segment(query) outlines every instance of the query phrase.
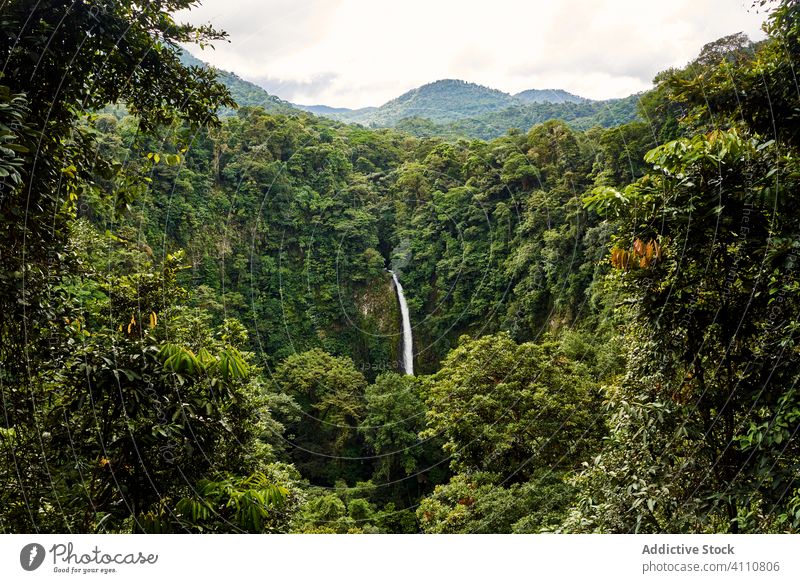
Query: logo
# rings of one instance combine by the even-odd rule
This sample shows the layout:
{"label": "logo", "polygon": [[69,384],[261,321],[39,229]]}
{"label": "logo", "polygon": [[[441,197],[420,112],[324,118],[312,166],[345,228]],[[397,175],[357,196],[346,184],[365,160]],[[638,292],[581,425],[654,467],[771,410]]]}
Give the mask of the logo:
{"label": "logo", "polygon": [[40,567],[45,558],[45,550],[43,546],[37,543],[30,543],[23,547],[20,553],[20,563],[23,569],[27,571],[33,571]]}

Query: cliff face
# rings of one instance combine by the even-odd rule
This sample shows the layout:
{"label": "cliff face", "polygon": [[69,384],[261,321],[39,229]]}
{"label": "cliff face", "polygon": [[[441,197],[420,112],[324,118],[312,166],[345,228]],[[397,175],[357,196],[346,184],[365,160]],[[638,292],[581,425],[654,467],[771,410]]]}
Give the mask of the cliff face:
{"label": "cliff face", "polygon": [[400,372],[401,316],[395,290],[390,273],[382,273],[380,277],[375,278],[354,294],[354,300],[357,310],[353,323],[358,329],[357,342],[353,349],[353,357],[358,367],[370,381],[383,372]]}

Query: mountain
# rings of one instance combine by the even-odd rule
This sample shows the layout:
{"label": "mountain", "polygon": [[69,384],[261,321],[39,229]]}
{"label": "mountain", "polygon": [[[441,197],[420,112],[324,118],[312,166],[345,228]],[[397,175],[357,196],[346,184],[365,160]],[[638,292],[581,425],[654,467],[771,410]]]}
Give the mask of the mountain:
{"label": "mountain", "polygon": [[530,89],[513,95],[517,100],[526,103],[581,103],[589,100],[573,94],[561,89],[546,89],[542,90],[536,89]]}
{"label": "mountain", "polygon": [[[597,126],[608,128],[622,125],[639,119],[637,108],[641,95],[631,95],[620,99],[611,99],[604,101],[591,101],[587,99],[576,102],[567,101],[560,103],[532,103],[512,106],[502,110],[490,112],[473,118],[453,121],[433,129],[429,127],[425,129],[430,135],[461,136],[489,140],[504,135],[511,127],[526,131],[536,125],[552,119],[560,119],[576,130],[585,130]],[[413,135],[417,134],[399,124],[397,129],[403,129]]]}
{"label": "mountain", "polygon": [[[636,109],[639,97],[635,95],[622,99],[595,101],[580,97],[561,89],[531,89],[513,95],[477,84],[455,79],[443,79],[411,90],[379,107],[369,107],[354,109],[321,105],[304,105],[292,104],[273,95],[257,85],[242,79],[232,72],[217,70],[219,79],[227,86],[239,106],[262,106],[268,113],[283,114],[295,114],[302,111],[348,123],[356,123],[370,127],[393,127],[419,137],[433,136],[490,139],[503,135],[510,129],[514,128],[526,131],[534,125],[552,119],[560,119],[577,129],[587,129],[594,126],[611,127],[638,119]],[[181,58],[185,65],[204,67],[209,66],[184,50]],[[223,110],[222,115],[231,114],[231,110]]]}
{"label": "mountain", "polygon": [[513,95],[477,84],[455,79],[443,79],[411,90],[379,107],[371,107],[359,109],[337,108],[320,105],[308,106],[294,105],[298,108],[319,115],[347,122],[353,122],[376,127],[391,127],[406,119],[424,119],[437,124],[453,122],[459,120],[476,118],[523,105],[538,104],[586,103],[590,101],[561,89],[532,89]]}
{"label": "mountain", "polygon": [[293,105],[299,109],[341,121],[376,127],[392,127],[402,120],[409,118],[422,118],[437,123],[444,123],[460,119],[469,118],[493,111],[499,110],[517,103],[515,99],[507,93],[476,84],[454,79],[445,79],[424,85],[409,91],[379,107],[369,107],[358,109],[338,108],[321,105],[306,106],[302,105]]}
{"label": "mountain", "polygon": [[[259,106],[271,113],[286,114],[297,113],[298,109],[290,103],[270,94],[265,90],[256,84],[243,80],[234,73],[227,71],[216,69],[219,81],[228,87],[234,100],[241,106]],[[181,60],[184,65],[205,68],[209,68],[208,64],[198,59],[188,52],[184,50],[181,55]],[[226,109],[220,112],[223,115],[230,115],[233,111]]]}
{"label": "mountain", "polygon": [[379,107],[357,109],[337,108],[320,105],[295,107],[322,116],[348,123],[356,123],[371,127],[393,127],[419,137],[434,136],[491,139],[504,134],[510,129],[515,128],[526,131],[532,126],[550,119],[561,119],[577,129],[585,129],[595,126],[610,127],[623,124],[637,119],[636,107],[639,96],[602,101],[589,100],[560,89],[531,89],[512,95],[484,86],[459,80],[444,79],[413,89]]}
{"label": "mountain", "polygon": [[[339,107],[334,107],[323,105],[310,105],[292,104],[296,108],[308,112],[327,117],[342,116],[346,116],[358,110],[354,110],[349,108]],[[368,108],[374,110],[375,108]]]}
{"label": "mountain", "polygon": [[430,83],[409,91],[374,110],[359,115],[354,121],[377,126],[392,126],[402,119],[410,117],[422,117],[435,122],[444,122],[473,117],[492,111],[496,111],[515,104],[513,97],[501,91],[476,84],[454,79],[446,79]]}
{"label": "mountain", "polygon": [[394,128],[420,138],[438,136],[448,138],[477,138],[483,140],[489,140],[502,136],[512,128],[527,131],[534,126],[552,119],[560,119],[575,130],[585,130],[598,126],[606,128],[619,126],[639,119],[637,108],[641,95],[633,95],[620,99],[610,99],[606,101],[591,101],[555,103],[533,103],[525,105],[515,105],[499,111],[494,111],[477,116],[438,124],[423,117],[408,117],[397,122]]}
{"label": "mountain", "polygon": [[298,109],[319,116],[328,118],[347,123],[365,123],[363,120],[370,114],[379,108],[374,107],[368,107],[356,109],[352,109],[343,107],[334,107],[323,105],[307,105],[291,104]]}

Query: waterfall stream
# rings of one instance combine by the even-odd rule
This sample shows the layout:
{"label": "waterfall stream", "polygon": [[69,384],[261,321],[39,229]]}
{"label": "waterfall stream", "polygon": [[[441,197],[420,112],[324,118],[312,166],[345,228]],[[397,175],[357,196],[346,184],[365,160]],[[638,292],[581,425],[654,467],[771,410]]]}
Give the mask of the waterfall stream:
{"label": "waterfall stream", "polygon": [[389,270],[392,276],[397,293],[402,319],[402,338],[401,351],[402,357],[401,361],[405,374],[413,375],[413,338],[408,307],[406,301],[402,287],[396,275],[393,271]]}

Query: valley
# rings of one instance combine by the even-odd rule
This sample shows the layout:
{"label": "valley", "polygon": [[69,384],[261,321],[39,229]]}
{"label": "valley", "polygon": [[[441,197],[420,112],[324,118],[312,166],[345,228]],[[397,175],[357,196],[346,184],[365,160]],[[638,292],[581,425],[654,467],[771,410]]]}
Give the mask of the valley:
{"label": "valley", "polygon": [[231,73],[212,70],[180,47],[226,40],[213,26],[175,25],[172,12],[192,3],[111,2],[100,11],[13,0],[3,5],[3,75],[0,79],[0,386],[0,533],[409,533],[788,533],[800,530],[798,346],[800,218],[794,208],[800,180],[798,94],[790,80],[800,61],[800,6],[790,1],[769,2],[763,42],[736,33],[708,44],[688,64],[659,73],[650,90],[619,100],[591,101],[555,88],[509,93],[450,78],[424,85],[376,107],[358,110],[294,105]]}

